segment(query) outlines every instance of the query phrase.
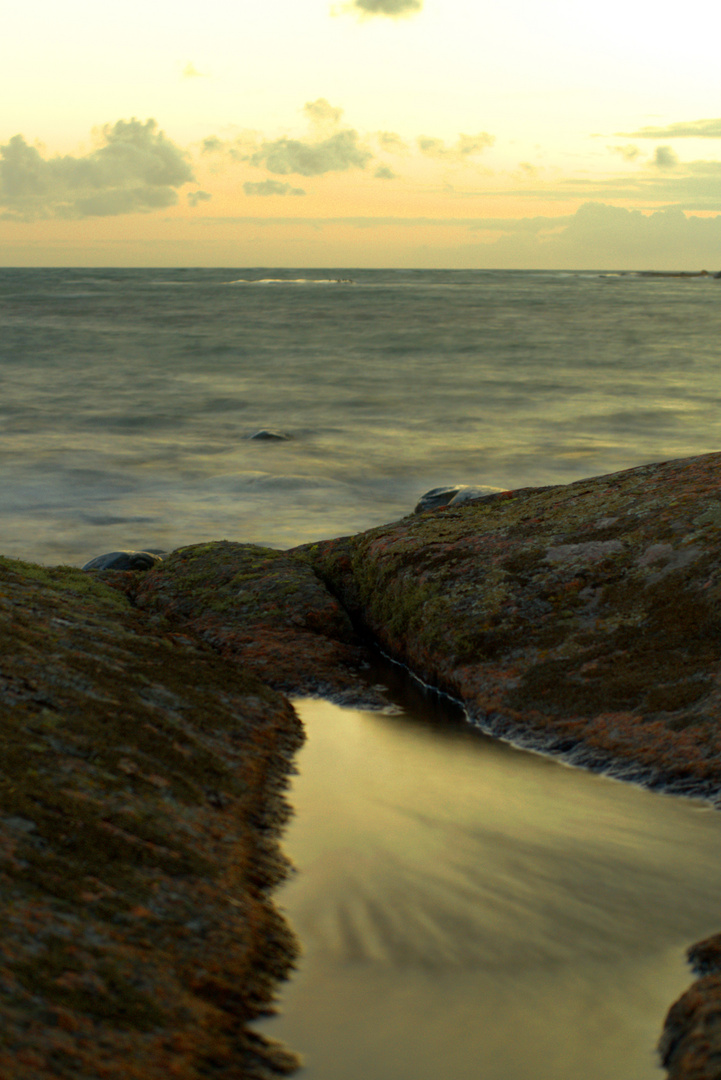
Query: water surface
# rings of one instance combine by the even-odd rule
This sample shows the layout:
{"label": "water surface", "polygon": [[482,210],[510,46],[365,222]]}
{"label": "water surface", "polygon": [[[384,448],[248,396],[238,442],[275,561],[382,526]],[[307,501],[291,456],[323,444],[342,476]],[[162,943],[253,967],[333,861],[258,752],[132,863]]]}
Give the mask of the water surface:
{"label": "water surface", "polygon": [[309,734],[290,797],[297,811],[284,845],[299,870],[277,897],[300,937],[304,952],[298,972],[281,993],[281,1015],[260,1026],[305,1056],[304,1080],[625,1080],[661,1080],[654,1049],[667,1008],[693,979],[682,954],[690,943],[721,928],[721,869],[718,858],[721,818],[702,804],[653,793],[572,768],[488,739],[440,706],[419,698],[394,715],[346,710],[326,702],[297,702]]}
{"label": "water surface", "polygon": [[[78,563],[116,548],[165,548],[223,538],[286,546],[367,529],[407,514],[425,490],[452,482],[512,487],[561,483],[654,461],[717,450],[721,445],[718,341],[721,334],[721,283],[712,279],[652,279],[629,275],[524,271],[14,270],[0,269],[0,476],[2,480],[0,553],[42,561]],[[247,437],[264,427],[290,434],[288,442],[256,443]]]}

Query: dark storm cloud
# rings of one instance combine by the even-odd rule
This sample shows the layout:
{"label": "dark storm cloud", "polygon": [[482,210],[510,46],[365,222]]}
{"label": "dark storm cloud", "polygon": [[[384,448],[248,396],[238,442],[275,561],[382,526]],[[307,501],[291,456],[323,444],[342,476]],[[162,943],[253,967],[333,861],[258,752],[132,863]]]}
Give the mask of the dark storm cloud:
{"label": "dark storm cloud", "polygon": [[74,157],[69,155],[45,158],[36,147],[29,145],[21,135],[16,135],[0,148],[0,203],[5,209],[4,217],[25,220],[54,217],[79,218],[94,216],[109,216],[167,208],[178,202],[177,189],[194,179],[186,153],[164,136],[153,119],[143,123],[135,118],[102,128],[104,145],[84,156]]}

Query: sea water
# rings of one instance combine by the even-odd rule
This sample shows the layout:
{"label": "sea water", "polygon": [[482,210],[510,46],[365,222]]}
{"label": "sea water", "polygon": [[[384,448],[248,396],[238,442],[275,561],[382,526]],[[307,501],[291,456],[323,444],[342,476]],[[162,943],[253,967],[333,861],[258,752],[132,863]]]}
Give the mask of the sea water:
{"label": "sea water", "polygon": [[[721,337],[721,280],[594,272],[155,269],[2,269],[0,273],[0,553],[50,563],[82,564],[97,554],[120,548],[165,548],[222,538],[281,547],[358,531],[405,515],[431,487],[459,482],[505,488],[561,483],[654,461],[712,451],[721,447],[719,344]],[[284,441],[253,440],[249,437],[266,428],[290,436]]]}

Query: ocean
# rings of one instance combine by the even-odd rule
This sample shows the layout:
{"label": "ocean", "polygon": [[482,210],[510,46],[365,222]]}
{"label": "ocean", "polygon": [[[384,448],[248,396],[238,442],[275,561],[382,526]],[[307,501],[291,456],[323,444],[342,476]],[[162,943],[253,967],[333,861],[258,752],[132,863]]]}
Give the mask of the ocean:
{"label": "ocean", "polygon": [[[218,538],[283,547],[369,528],[408,514],[426,489],[457,482],[507,488],[562,483],[654,461],[713,451],[721,446],[719,343],[721,339],[721,280],[607,272],[256,269],[0,269],[0,553],[50,564],[82,564],[97,554],[121,548],[172,548]],[[262,429],[285,434],[286,440],[252,439]]]}

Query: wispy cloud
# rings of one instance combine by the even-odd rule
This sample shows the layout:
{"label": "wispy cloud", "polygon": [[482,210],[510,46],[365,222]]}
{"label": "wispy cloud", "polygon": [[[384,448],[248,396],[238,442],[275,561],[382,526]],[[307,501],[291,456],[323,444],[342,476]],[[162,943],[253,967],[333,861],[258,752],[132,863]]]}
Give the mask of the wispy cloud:
{"label": "wispy cloud", "polygon": [[344,171],[355,168],[363,169],[372,158],[372,154],[362,146],[358,132],[352,129],[345,129],[323,140],[303,140],[284,137],[276,140],[263,142],[261,146],[248,160],[251,165],[263,167],[275,174],[297,174],[305,176],[316,176],[331,172]]}
{"label": "wispy cloud", "polygon": [[670,146],[657,146],[653,161],[655,167],[662,170],[667,170],[676,168],[679,164],[679,160],[677,156]]}
{"label": "wispy cloud", "polygon": [[330,104],[324,97],[305,103],[302,111],[310,123],[313,133],[299,138],[285,136],[275,139],[259,139],[257,135],[246,135],[227,142],[215,136],[206,137],[201,144],[201,153],[221,155],[277,175],[295,174],[310,177],[357,168],[364,169],[374,156],[355,129],[338,127],[344,110]]}
{"label": "wispy cloud", "polygon": [[78,158],[69,155],[46,158],[19,133],[0,148],[0,205],[6,208],[3,217],[24,220],[53,217],[76,218],[146,212],[172,206],[178,202],[177,189],[194,179],[187,153],[167,138],[152,119],[142,122],[135,118],[102,127],[103,146]]}
{"label": "wispy cloud", "polygon": [[422,9],[422,0],[353,0],[349,9],[360,13],[364,16],[382,16],[394,18],[404,17],[415,14]]}
{"label": "wispy cloud", "polygon": [[702,138],[721,138],[721,118],[712,118],[693,121],[681,122],[663,126],[651,126],[643,127],[633,132],[622,132],[616,133],[624,137],[657,139],[655,138],[681,138],[685,137]]}
{"label": "wispy cloud", "polygon": [[198,71],[193,63],[189,61],[182,70],[182,74],[183,78],[190,79],[208,77],[202,72]]}
{"label": "wispy cloud", "polygon": [[447,146],[442,139],[426,136],[419,136],[417,140],[418,147],[424,155],[435,158],[461,161],[481,153],[495,143],[495,137],[486,132],[480,132],[475,135],[461,134],[454,146]]}
{"label": "wispy cloud", "polygon": [[197,207],[200,203],[210,201],[213,195],[203,190],[199,190],[187,193],[187,200],[191,207]]}
{"label": "wispy cloud", "polygon": [[304,189],[293,187],[290,183],[285,183],[270,179],[257,182],[247,182],[243,184],[244,193],[248,196],[302,196],[306,194]]}
{"label": "wispy cloud", "polygon": [[686,216],[679,208],[664,209],[649,214],[596,202],[586,202],[572,217],[505,220],[502,226],[505,235],[488,247],[489,260],[495,265],[518,265],[554,267],[569,266],[604,269],[684,268],[717,270],[721,248],[721,215],[713,217]]}
{"label": "wispy cloud", "polygon": [[398,133],[394,132],[381,131],[376,133],[375,137],[380,149],[386,152],[398,154],[407,153],[409,148],[407,144]]}
{"label": "wispy cloud", "polygon": [[342,117],[343,113],[343,109],[339,107],[334,107],[324,98],[319,98],[312,102],[308,102],[303,106],[303,111],[313,125],[319,127],[334,126],[338,124]]}
{"label": "wispy cloud", "polygon": [[632,144],[626,144],[607,147],[612,152],[618,154],[626,160],[630,162],[636,160],[641,154],[640,148]]}

